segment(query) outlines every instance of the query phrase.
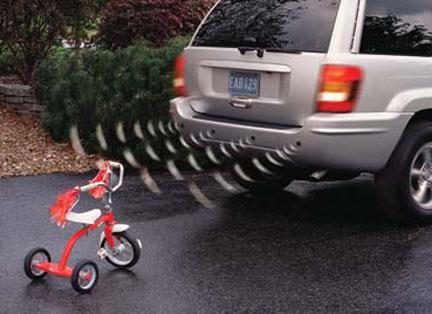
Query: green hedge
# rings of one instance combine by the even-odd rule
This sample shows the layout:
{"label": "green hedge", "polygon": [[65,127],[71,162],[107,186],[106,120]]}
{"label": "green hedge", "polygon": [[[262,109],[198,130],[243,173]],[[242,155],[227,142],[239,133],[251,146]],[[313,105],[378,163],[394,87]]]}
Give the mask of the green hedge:
{"label": "green hedge", "polygon": [[[69,130],[72,125],[77,125],[80,137],[87,152],[100,153],[112,158],[122,158],[125,147],[131,150],[140,163],[152,166],[163,164],[153,162],[145,151],[145,142],[140,140],[134,135],[133,126],[136,121],[140,121],[143,131],[148,121],[152,120],[155,124],[159,121],[163,121],[165,125],[169,122],[169,100],[174,97],[172,86],[172,70],[174,61],[187,43],[187,39],[179,38],[162,48],[156,49],[138,45],[118,50],[114,52],[96,48],[83,51],[78,55],[69,50],[58,49],[44,62],[39,66],[38,73],[39,85],[38,90],[40,98],[47,108],[48,115],[44,122],[44,126],[56,141],[64,141],[69,139]],[[155,139],[149,134],[145,135],[147,141],[151,144],[162,159],[183,159],[185,152],[175,155],[171,154],[165,146],[165,140],[160,131]],[[95,131],[97,124],[101,124],[108,143],[108,150],[102,150],[96,139]],[[123,123],[127,141],[125,145],[117,139],[115,128],[118,122]],[[173,137],[172,141],[177,143],[177,148],[182,147]]]}
{"label": "green hedge", "polygon": [[5,75],[12,74],[13,72],[13,59],[11,55],[1,47],[1,42],[0,45],[0,75]]}

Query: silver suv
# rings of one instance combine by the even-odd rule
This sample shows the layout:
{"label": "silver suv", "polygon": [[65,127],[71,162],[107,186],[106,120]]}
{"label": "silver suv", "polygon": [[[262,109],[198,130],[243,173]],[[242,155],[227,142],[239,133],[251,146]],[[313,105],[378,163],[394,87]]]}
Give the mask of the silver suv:
{"label": "silver suv", "polygon": [[196,146],[219,151],[233,160],[232,174],[237,183],[252,191],[282,189],[295,179],[321,180],[351,178],[362,172],[375,174],[377,188],[384,207],[391,216],[410,224],[431,221],[432,214],[432,0],[220,0],[210,12],[177,62],[174,83],[179,97],[171,101],[171,112],[184,137]]}

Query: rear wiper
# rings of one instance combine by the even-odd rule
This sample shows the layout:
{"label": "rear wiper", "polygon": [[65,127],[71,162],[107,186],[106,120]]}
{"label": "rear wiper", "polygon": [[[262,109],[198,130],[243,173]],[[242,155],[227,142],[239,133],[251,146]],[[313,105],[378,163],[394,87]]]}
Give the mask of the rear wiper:
{"label": "rear wiper", "polygon": [[278,53],[297,54],[301,54],[302,52],[301,50],[284,48],[267,48],[253,47],[249,47],[246,46],[242,47],[238,47],[238,49],[243,56],[246,52],[255,51],[257,51],[257,55],[259,58],[263,58],[264,54],[264,52]]}
{"label": "rear wiper", "polygon": [[248,47],[244,46],[246,47],[238,47],[238,49],[243,56],[246,52],[253,51],[257,51],[257,55],[260,59],[261,58],[264,56],[264,49],[259,47]]}
{"label": "rear wiper", "polygon": [[296,54],[301,54],[302,52],[302,51],[297,49],[281,48],[268,48],[264,50],[267,52],[279,53]]}

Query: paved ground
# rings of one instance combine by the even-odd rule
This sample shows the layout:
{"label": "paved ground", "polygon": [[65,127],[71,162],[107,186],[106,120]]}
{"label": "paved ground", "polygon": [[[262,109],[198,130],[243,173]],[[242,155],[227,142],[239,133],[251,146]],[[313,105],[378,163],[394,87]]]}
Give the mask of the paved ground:
{"label": "paved ground", "polygon": [[[79,296],[71,288],[68,280],[50,277],[40,282],[31,283],[25,276],[22,269],[22,259],[30,248],[43,245],[57,258],[67,237],[77,226],[70,226],[64,231],[48,222],[47,209],[58,192],[86,180],[91,176],[76,176],[56,175],[0,180],[0,313],[113,313],[129,312],[148,313],[280,312],[306,313],[319,312],[343,313],[432,312],[432,231],[427,227],[409,230],[391,225],[378,214],[371,178],[365,177],[346,183],[318,184],[296,183],[285,193],[256,200],[244,194],[233,195],[225,191],[206,174],[195,178],[202,189],[210,198],[221,205],[221,209],[207,209],[197,203],[186,187],[166,174],[156,177],[164,193],[160,197],[147,192],[138,177],[127,177],[125,185],[116,199],[119,208],[117,215],[120,221],[131,224],[133,233],[141,239],[144,247],[142,260],[131,272],[117,271],[103,261],[98,261],[102,272],[99,284],[91,295]],[[72,259],[72,265],[80,258],[96,258],[97,234],[80,243]]]}

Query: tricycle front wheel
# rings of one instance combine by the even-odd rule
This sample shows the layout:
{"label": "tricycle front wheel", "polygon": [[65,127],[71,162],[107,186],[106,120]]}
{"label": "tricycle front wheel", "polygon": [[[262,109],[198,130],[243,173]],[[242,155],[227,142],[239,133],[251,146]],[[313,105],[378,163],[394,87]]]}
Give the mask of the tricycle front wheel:
{"label": "tricycle front wheel", "polygon": [[141,249],[138,240],[131,236],[126,232],[119,233],[113,233],[114,242],[114,246],[112,249],[109,245],[106,238],[102,241],[101,246],[107,253],[106,260],[115,267],[124,269],[133,267],[138,261],[140,257]]}
{"label": "tricycle front wheel", "polygon": [[74,268],[71,279],[71,282],[73,289],[82,294],[90,293],[96,284],[98,280],[99,276],[99,270],[97,264],[90,260],[83,260],[77,264]]}

